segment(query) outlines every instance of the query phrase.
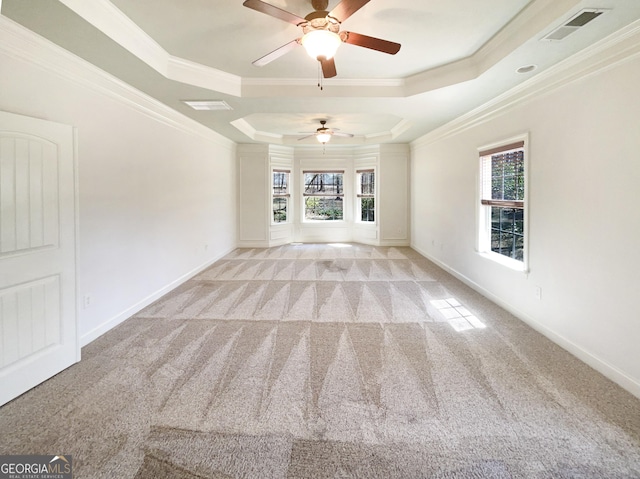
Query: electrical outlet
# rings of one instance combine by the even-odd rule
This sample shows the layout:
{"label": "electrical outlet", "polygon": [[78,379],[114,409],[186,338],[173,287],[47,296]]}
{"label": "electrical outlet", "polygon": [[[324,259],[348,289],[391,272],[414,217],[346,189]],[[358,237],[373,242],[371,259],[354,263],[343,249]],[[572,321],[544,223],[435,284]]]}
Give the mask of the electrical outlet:
{"label": "electrical outlet", "polygon": [[92,296],[89,294],[85,294],[83,297],[83,302],[82,300],[83,308],[86,309],[91,306],[92,302]]}
{"label": "electrical outlet", "polygon": [[536,286],[535,289],[535,296],[537,300],[541,300],[542,298],[542,289],[540,286]]}

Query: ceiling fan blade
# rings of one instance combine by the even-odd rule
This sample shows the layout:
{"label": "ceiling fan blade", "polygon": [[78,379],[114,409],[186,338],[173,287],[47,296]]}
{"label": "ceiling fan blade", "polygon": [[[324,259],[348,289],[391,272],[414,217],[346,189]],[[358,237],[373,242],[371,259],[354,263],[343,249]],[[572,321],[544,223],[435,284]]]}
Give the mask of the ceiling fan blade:
{"label": "ceiling fan blade", "polygon": [[353,134],[338,132],[337,133],[334,129],[333,134],[333,136],[342,137],[348,137],[350,138],[355,136]]}
{"label": "ceiling fan blade", "polygon": [[389,54],[395,54],[401,49],[401,44],[352,32],[341,32],[341,37],[345,43],[351,44],[378,51]]}
{"label": "ceiling fan blade", "polygon": [[258,59],[253,62],[252,61],[253,65],[261,67],[282,56],[294,48],[299,44],[300,39],[296,39],[282,46]]}
{"label": "ceiling fan blade", "polygon": [[371,0],[343,0],[330,12],[328,16],[334,18],[340,22],[344,22],[348,18],[354,13],[361,8]]}
{"label": "ceiling fan blade", "polygon": [[297,26],[303,23],[307,23],[307,20],[303,18],[267,3],[260,0],[245,0],[243,3],[244,6],[279,19],[293,24]]}
{"label": "ceiling fan blade", "polygon": [[331,78],[336,76],[337,74],[334,58],[328,59],[319,56],[319,61],[320,61],[324,78]]}
{"label": "ceiling fan blade", "polygon": [[298,141],[306,139],[311,137],[316,136],[316,133],[314,133],[300,138],[298,138]]}

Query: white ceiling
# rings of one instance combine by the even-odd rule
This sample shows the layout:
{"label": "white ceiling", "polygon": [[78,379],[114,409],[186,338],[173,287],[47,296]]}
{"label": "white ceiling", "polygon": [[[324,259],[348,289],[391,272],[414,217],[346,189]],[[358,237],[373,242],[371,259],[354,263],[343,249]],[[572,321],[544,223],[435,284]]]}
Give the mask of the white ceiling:
{"label": "white ceiling", "polygon": [[[262,68],[253,66],[252,61],[302,35],[301,28],[243,6],[240,0],[3,0],[1,13],[238,143],[314,144],[314,138],[298,141],[303,132],[313,132],[325,118],[329,126],[355,135],[351,138],[333,138],[331,144],[357,144],[412,141],[514,87],[640,18],[640,0],[403,0],[371,0],[342,24],[341,29],[402,43],[399,54],[390,55],[343,43],[335,56],[338,76],[323,81],[323,90],[318,89],[318,63],[307,56],[301,45]],[[541,40],[548,33],[584,9],[603,9],[607,12],[561,41]],[[268,0],[273,5],[302,17],[313,11],[310,0]],[[181,100],[225,100],[233,109],[229,111],[193,111]],[[518,74],[516,68],[532,64],[538,66],[532,73]],[[340,2],[331,0],[329,11]]]}
{"label": "white ceiling", "polygon": [[[512,19],[531,0],[448,0],[444,2],[427,2],[420,0],[397,2],[372,0],[342,24],[340,28],[394,41],[403,44],[401,52],[394,56],[344,44],[336,58],[340,78],[402,78],[471,55]],[[302,35],[300,28],[242,6],[242,0],[219,2],[208,0],[177,1],[173,0],[112,0],[113,4],[138,25],[167,51],[173,55],[243,77],[254,78],[266,77],[277,78],[314,78],[317,72],[317,64],[307,57],[304,48],[298,47],[289,54],[262,68],[253,67],[250,62]],[[314,10],[309,0],[269,0],[268,3],[303,17]],[[328,3],[330,10],[340,2],[333,0]],[[469,12],[461,16],[455,12]],[[223,43],[225,48],[215,48]]]}

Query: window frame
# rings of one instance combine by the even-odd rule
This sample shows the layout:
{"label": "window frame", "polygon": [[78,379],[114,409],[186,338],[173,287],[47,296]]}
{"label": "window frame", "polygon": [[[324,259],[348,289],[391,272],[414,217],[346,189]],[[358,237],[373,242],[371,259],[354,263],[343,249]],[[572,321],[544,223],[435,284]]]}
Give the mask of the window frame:
{"label": "window frame", "polygon": [[[482,256],[492,261],[518,271],[529,273],[529,222],[528,217],[529,207],[528,203],[529,185],[529,161],[530,151],[528,133],[486,146],[478,148],[478,181],[477,204],[476,251]],[[485,179],[487,170],[485,166],[487,161],[491,161],[492,156],[518,150],[523,150],[523,200],[496,200],[491,198],[491,177],[487,183]],[[497,207],[517,209],[522,209],[523,215],[523,259],[519,260],[491,250],[492,218],[492,207]]]}
{"label": "window frame", "polygon": [[[345,222],[346,208],[345,206],[346,196],[345,190],[346,186],[345,180],[346,174],[346,170],[339,168],[331,168],[329,169],[303,169],[301,172],[301,198],[302,202],[301,213],[301,220],[303,223],[314,224],[322,224],[329,225]],[[306,202],[308,197],[316,197],[320,198],[325,197],[336,197],[338,196],[342,198],[342,219],[308,219],[306,215],[307,211]],[[308,174],[338,174],[342,175],[342,193],[320,194],[310,194],[306,193],[306,186],[305,176]]]}
{"label": "window frame", "polygon": [[[271,225],[281,225],[291,223],[291,182],[292,176],[290,168],[272,168],[271,171]],[[275,211],[273,207],[275,199],[286,199],[286,219],[283,221],[275,221]],[[274,189],[275,187],[275,173],[286,173],[287,177],[286,192],[282,193],[275,193]]]}
{"label": "window frame", "polygon": [[[369,167],[371,168],[359,168],[355,170],[356,200],[356,223],[367,225],[376,225],[378,216],[377,211],[377,174],[375,168]],[[373,220],[362,220],[362,199],[369,198],[373,199]],[[362,188],[361,175],[365,173],[373,173],[373,193],[362,193]]]}

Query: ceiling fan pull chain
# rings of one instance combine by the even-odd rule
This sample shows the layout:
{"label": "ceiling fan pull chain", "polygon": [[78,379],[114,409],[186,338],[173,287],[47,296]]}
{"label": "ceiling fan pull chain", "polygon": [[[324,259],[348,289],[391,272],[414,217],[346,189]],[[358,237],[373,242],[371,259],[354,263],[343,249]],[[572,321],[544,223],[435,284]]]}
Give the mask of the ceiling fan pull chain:
{"label": "ceiling fan pull chain", "polygon": [[323,74],[321,68],[321,64],[318,60],[318,86],[322,92],[323,88],[323,81],[322,83],[323,78]]}

